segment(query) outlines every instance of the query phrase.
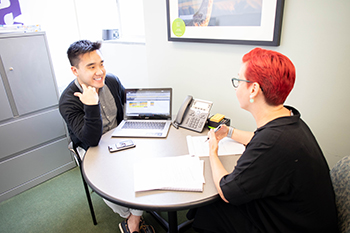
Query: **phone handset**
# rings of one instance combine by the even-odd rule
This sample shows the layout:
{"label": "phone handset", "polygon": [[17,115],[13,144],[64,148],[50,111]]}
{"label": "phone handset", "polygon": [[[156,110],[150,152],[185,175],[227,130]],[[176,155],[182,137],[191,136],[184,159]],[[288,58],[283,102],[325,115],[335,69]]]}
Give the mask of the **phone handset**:
{"label": "phone handset", "polygon": [[185,113],[186,110],[190,104],[193,98],[192,96],[188,95],[185,99],[180,108],[176,117],[175,121],[173,122],[173,126],[177,129],[178,129],[180,124],[182,123]]}

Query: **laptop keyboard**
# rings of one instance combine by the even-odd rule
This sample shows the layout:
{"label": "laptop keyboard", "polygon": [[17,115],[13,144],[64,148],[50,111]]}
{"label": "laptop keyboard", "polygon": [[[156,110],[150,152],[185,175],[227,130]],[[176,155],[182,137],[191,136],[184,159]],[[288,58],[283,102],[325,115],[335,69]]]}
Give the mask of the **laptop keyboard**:
{"label": "laptop keyboard", "polygon": [[163,129],[166,123],[164,122],[125,122],[125,123],[122,128],[123,129],[159,129],[159,130]]}

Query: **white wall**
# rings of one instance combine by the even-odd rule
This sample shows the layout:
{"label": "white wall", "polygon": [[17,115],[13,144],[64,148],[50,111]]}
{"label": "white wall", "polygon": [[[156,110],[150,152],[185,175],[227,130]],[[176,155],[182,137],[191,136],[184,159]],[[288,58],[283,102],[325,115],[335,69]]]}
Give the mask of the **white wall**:
{"label": "white wall", "polygon": [[[297,70],[297,77],[296,84],[286,103],[295,107],[300,110],[302,117],[308,124],[315,135],[331,167],[343,156],[350,155],[350,124],[348,118],[350,111],[349,97],[347,89],[350,85],[350,44],[349,40],[350,32],[350,15],[348,11],[350,7],[350,1],[336,0],[294,0],[290,1],[286,0],[284,12],[281,43],[280,47],[264,47],[286,54],[294,63]],[[167,42],[166,7],[165,1],[157,1],[145,0],[144,5],[146,40],[149,82],[151,86],[172,86],[174,91],[174,99],[173,112],[177,111],[186,95],[190,94],[197,98],[207,99],[215,102],[211,113],[221,113],[230,118],[233,126],[247,130],[253,130],[257,127],[252,117],[245,111],[240,109],[230,79],[238,74],[242,55],[251,50],[255,46],[171,42]]]}
{"label": "white wall", "polygon": [[102,44],[101,50],[105,61],[104,64],[107,71],[119,77],[122,83],[125,87],[132,88],[142,87],[149,86],[148,70],[147,69],[146,48],[145,43],[121,43],[113,41],[107,41]]}

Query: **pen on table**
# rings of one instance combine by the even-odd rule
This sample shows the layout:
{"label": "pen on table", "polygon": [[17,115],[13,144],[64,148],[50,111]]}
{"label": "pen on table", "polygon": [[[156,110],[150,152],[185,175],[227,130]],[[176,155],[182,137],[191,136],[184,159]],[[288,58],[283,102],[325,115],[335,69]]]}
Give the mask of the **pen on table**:
{"label": "pen on table", "polygon": [[[220,124],[216,129],[215,127],[214,132],[216,132],[221,128],[222,124]],[[206,142],[210,139],[209,138],[208,136],[205,142]]]}

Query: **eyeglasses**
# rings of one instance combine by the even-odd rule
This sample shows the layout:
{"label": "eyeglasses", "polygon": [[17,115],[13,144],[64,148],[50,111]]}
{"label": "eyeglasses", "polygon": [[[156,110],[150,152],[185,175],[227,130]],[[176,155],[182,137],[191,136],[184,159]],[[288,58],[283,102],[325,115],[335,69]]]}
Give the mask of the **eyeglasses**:
{"label": "eyeglasses", "polygon": [[238,88],[239,86],[239,82],[242,81],[249,83],[251,83],[251,81],[247,80],[240,79],[236,78],[232,78],[232,83],[235,88]]}
{"label": "eyeglasses", "polygon": [[[231,82],[232,80],[232,86],[233,84],[234,88],[238,88],[239,86],[239,82],[243,81],[249,83],[253,83],[251,81],[247,80],[240,79],[236,78],[232,78]],[[260,87],[263,92],[263,89],[260,85]]]}

